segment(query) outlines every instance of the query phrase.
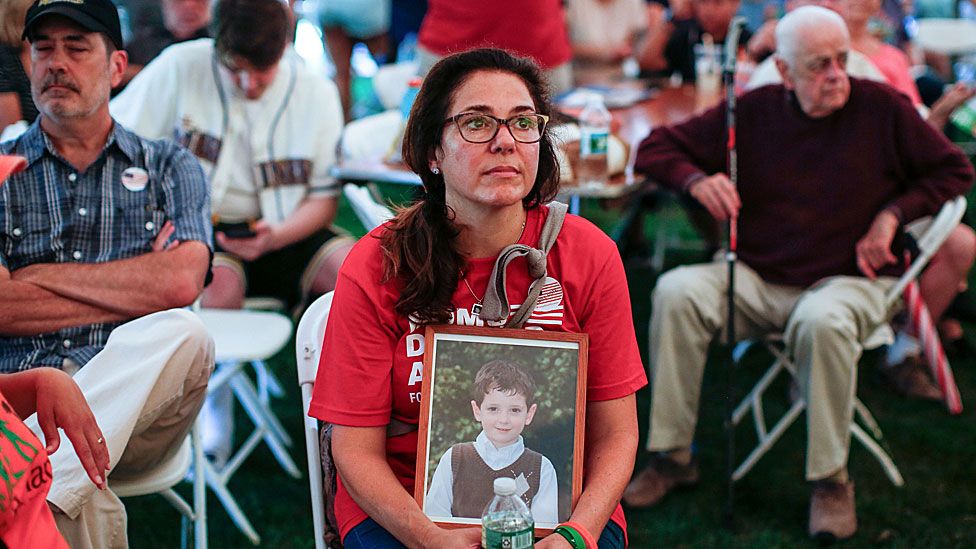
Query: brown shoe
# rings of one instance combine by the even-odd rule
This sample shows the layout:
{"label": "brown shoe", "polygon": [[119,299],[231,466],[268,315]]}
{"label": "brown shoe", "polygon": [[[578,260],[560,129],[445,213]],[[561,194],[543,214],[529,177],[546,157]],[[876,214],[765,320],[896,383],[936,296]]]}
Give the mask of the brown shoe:
{"label": "brown shoe", "polygon": [[891,386],[900,394],[909,398],[939,401],[943,399],[942,392],[931,378],[920,356],[909,356],[902,362],[893,366],[884,366],[881,371],[882,375]]}
{"label": "brown shoe", "polygon": [[856,532],[857,528],[853,482],[840,483],[825,480],[814,482],[810,504],[809,525],[809,533],[811,537],[824,544],[831,543],[851,537]]}
{"label": "brown shoe", "polygon": [[694,456],[689,464],[685,465],[680,464],[662,454],[653,454],[649,464],[633,478],[624,491],[623,498],[624,503],[631,507],[649,507],[655,505],[668,493],[677,487],[691,486],[697,483],[699,478],[699,471]]}

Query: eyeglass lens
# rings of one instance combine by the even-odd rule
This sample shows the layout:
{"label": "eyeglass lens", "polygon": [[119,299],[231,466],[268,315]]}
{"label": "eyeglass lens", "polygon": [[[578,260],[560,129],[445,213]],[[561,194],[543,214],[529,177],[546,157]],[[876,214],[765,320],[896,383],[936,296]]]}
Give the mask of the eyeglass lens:
{"label": "eyeglass lens", "polygon": [[464,113],[456,119],[462,138],[472,143],[485,143],[495,138],[501,123],[505,124],[516,141],[527,143],[533,143],[540,140],[545,124],[544,118],[537,114],[526,114],[516,115],[502,121],[488,115],[479,113]]}

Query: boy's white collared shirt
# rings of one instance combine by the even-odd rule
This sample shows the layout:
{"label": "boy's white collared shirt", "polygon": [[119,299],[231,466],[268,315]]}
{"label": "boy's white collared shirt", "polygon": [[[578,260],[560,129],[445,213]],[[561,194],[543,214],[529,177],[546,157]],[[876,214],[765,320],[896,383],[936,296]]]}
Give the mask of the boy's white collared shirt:
{"label": "boy's white collared shirt", "polygon": [[[452,518],[453,491],[452,448],[447,450],[441,458],[435,471],[424,503],[424,511],[430,518]],[[551,526],[558,524],[558,490],[555,470],[549,459],[542,455],[542,460],[538,491],[532,501],[530,509],[537,526],[545,524]],[[473,444],[475,449],[484,462],[495,471],[509,466],[521,456],[525,449],[523,438],[520,436],[516,443],[497,449],[482,430]]]}
{"label": "boy's white collared shirt", "polygon": [[512,464],[521,456],[525,448],[523,438],[521,434],[516,442],[506,447],[498,448],[489,440],[485,432],[483,430],[477,437],[474,443],[474,448],[485,463],[491,468],[496,471]]}

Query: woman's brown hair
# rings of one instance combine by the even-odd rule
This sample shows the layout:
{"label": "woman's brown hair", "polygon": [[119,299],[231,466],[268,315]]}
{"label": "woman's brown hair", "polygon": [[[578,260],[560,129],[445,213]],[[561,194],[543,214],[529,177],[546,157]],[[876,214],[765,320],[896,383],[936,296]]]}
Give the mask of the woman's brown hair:
{"label": "woman's brown hair", "polygon": [[[495,71],[513,74],[524,82],[539,114],[552,115],[547,86],[540,70],[532,61],[499,49],[484,48],[467,51],[446,57],[434,65],[426,76],[411,111],[404,133],[402,156],[409,167],[421,177],[425,192],[418,202],[398,212],[381,237],[381,245],[385,255],[387,280],[396,279],[403,285],[396,307],[396,312],[422,324],[447,322],[452,313],[451,299],[465,265],[463,257],[455,245],[459,230],[453,222],[454,212],[445,204],[445,185],[442,174],[431,173],[429,163],[440,144],[450,105],[456,91],[475,71]],[[558,191],[559,168],[551,138],[547,130],[539,143],[539,159],[536,180],[522,203],[527,209],[551,201]]]}

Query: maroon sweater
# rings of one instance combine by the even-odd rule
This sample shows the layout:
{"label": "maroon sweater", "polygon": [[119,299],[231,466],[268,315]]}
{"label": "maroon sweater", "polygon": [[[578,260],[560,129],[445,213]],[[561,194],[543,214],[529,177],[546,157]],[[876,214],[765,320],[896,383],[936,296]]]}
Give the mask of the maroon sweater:
{"label": "maroon sweater", "polygon": [[[738,189],[743,204],[739,219],[739,257],[768,282],[805,287],[829,275],[860,275],[855,262],[855,243],[867,232],[876,214],[889,206],[904,222],[935,213],[944,202],[965,192],[973,182],[973,167],[958,149],[920,118],[908,99],[886,85],[852,78],[850,99],[844,107],[827,117],[816,119],[804,115],[793,94],[780,85],[762,87],[740,97],[737,104]],[[684,192],[691,180],[726,170],[725,104],[678,125],[654,130],[639,146],[634,169],[673,189]],[[883,274],[896,274],[901,271],[889,270]]]}

